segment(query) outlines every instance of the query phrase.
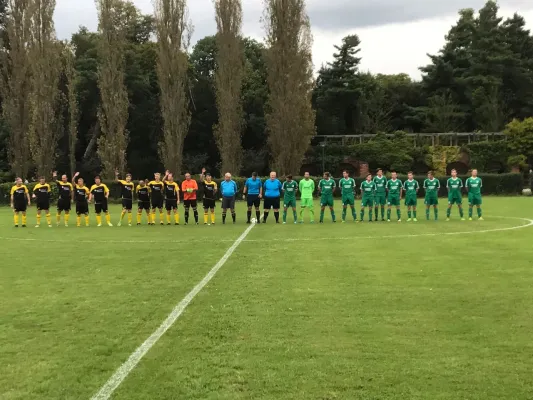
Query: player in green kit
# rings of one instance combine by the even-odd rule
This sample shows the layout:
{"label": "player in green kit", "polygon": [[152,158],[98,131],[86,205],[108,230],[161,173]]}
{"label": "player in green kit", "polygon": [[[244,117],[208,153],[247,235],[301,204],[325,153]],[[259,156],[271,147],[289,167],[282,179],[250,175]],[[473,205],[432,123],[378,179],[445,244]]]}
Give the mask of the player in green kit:
{"label": "player in green kit", "polygon": [[379,205],[381,208],[381,218],[383,222],[385,219],[385,208],[386,200],[387,180],[383,173],[382,169],[377,169],[377,175],[372,179],[376,187],[374,202],[375,221],[378,221],[378,211]]}
{"label": "player in green kit", "polygon": [[472,221],[473,207],[476,206],[479,220],[483,220],[481,207],[482,201],[481,194],[482,180],[477,176],[478,172],[476,169],[473,169],[471,173],[471,177],[468,178],[465,185],[468,192],[469,212],[469,220]]}
{"label": "player in green kit", "polygon": [[294,181],[292,175],[288,175],[285,181],[282,186],[282,190],[284,195],[284,199],[283,201],[284,205],[283,216],[283,224],[286,224],[287,211],[289,207],[292,207],[294,220],[295,225],[297,222],[296,199],[296,193],[298,190],[298,182]]}
{"label": "player in green kit", "polygon": [[440,181],[434,178],[432,171],[428,171],[428,178],[423,182],[423,187],[425,191],[425,200],[424,202],[426,206],[426,220],[429,220],[430,211],[430,207],[433,206],[434,210],[434,216],[435,220],[438,220],[438,192],[440,188]]}
{"label": "player in green kit", "polygon": [[347,209],[348,205],[351,207],[352,215],[354,222],[357,220],[357,216],[355,208],[355,180],[349,177],[349,174],[347,170],[343,170],[343,178],[341,178],[339,182],[339,186],[341,189],[343,209],[342,214],[342,222],[344,223],[346,219]]}
{"label": "player in green kit", "polygon": [[[412,220],[417,223],[417,209],[416,211],[417,203],[417,195],[419,188],[418,181],[414,180],[411,170],[408,174],[408,179],[404,182],[403,189],[405,192],[405,204],[408,209],[408,217],[407,221],[409,222]],[[413,216],[413,219],[410,217]]]}
{"label": "player in green kit", "polygon": [[315,190],[315,183],[310,177],[309,172],[305,172],[304,177],[299,184],[299,191],[301,195],[301,204],[300,219],[300,223],[304,222],[303,218],[305,210],[308,209],[310,216],[310,222],[314,224],[314,211],[313,194]]}
{"label": "player in green kit", "polygon": [[329,207],[331,214],[332,222],[336,223],[336,219],[334,209],[334,201],[333,196],[336,186],[335,180],[330,177],[330,172],[325,172],[322,179],[319,183],[318,188],[320,195],[321,210],[320,215],[320,223],[323,223],[324,217],[324,212],[326,207]]}
{"label": "player in green kit", "polygon": [[362,195],[362,199],[360,217],[360,221],[363,222],[364,218],[365,207],[368,207],[369,215],[369,222],[372,222],[372,210],[374,203],[374,195],[376,187],[374,182],[372,180],[372,175],[368,174],[365,181],[362,182],[360,187]]}
{"label": "player in green kit", "polygon": [[454,168],[451,172],[452,177],[447,180],[448,198],[447,219],[445,220],[450,221],[451,209],[454,204],[457,204],[461,218],[464,222],[464,217],[462,205],[462,195],[461,191],[463,187],[463,183],[461,179],[457,177],[457,172]]}
{"label": "player in green kit", "polygon": [[387,213],[387,221],[390,222],[392,206],[396,207],[398,222],[401,222],[401,214],[400,205],[402,190],[403,186],[401,180],[397,179],[397,174],[394,170],[391,173],[391,179],[387,183],[388,198],[387,199],[388,208]]}

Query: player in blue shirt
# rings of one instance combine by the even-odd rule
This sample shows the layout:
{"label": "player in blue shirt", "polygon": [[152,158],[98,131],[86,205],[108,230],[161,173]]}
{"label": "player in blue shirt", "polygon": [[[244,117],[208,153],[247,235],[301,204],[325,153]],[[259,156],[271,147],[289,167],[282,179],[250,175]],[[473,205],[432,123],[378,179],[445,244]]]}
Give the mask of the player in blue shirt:
{"label": "player in blue shirt", "polygon": [[250,224],[251,222],[252,206],[255,207],[257,223],[260,223],[260,204],[263,192],[263,188],[261,180],[257,176],[257,172],[253,172],[251,177],[246,180],[245,185],[243,191],[243,200],[247,200],[248,211],[247,212],[247,223]]}
{"label": "player in blue shirt", "polygon": [[223,224],[225,224],[227,209],[229,208],[231,212],[233,221],[234,225],[236,221],[235,206],[235,198],[238,188],[236,182],[231,179],[231,174],[226,172],[224,179],[220,185],[220,191],[222,195],[222,218]]}
{"label": "player in blue shirt", "polygon": [[281,182],[276,178],[276,172],[270,172],[270,179],[266,180],[264,184],[264,210],[263,223],[266,223],[270,209],[273,208],[276,221],[276,223],[279,223],[279,218],[280,198],[281,194],[282,186]]}

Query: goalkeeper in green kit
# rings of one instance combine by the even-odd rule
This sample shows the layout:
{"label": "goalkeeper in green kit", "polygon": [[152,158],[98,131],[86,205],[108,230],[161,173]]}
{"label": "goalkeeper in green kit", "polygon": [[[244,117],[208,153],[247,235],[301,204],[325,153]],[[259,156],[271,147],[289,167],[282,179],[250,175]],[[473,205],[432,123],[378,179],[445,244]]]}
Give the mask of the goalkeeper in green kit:
{"label": "goalkeeper in green kit", "polygon": [[293,211],[294,223],[297,224],[296,199],[296,193],[298,190],[298,185],[296,181],[294,181],[292,175],[288,175],[285,181],[282,186],[282,190],[284,195],[283,204],[284,204],[283,215],[283,224],[286,224],[286,220],[288,208],[291,207]]}
{"label": "goalkeeper in green kit", "polygon": [[473,207],[476,206],[477,210],[478,219],[483,220],[481,207],[482,203],[481,193],[482,179],[477,176],[478,172],[475,168],[471,173],[471,177],[466,180],[466,188],[468,192],[469,212],[469,220],[472,221]]}
{"label": "goalkeeper in green kit", "polygon": [[329,207],[331,214],[332,222],[336,223],[336,218],[334,210],[334,201],[333,196],[336,186],[335,180],[331,178],[329,172],[325,172],[322,180],[320,180],[318,187],[320,194],[321,211],[320,212],[320,223],[323,223],[324,217],[324,212],[326,207]]}
{"label": "goalkeeper in green kit", "polygon": [[381,207],[381,220],[384,221],[385,219],[385,207],[387,194],[386,191],[387,180],[383,173],[382,169],[377,169],[377,175],[372,179],[376,187],[374,202],[375,221],[378,221],[378,208]]}
{"label": "goalkeeper in green kit", "polygon": [[[418,181],[414,180],[412,172],[408,172],[408,179],[404,182],[403,189],[405,192],[405,204],[408,209],[408,217],[407,221],[409,222],[412,220],[417,223],[417,195],[419,188]],[[413,219],[410,217],[413,216]]]}
{"label": "goalkeeper in green kit", "polygon": [[346,219],[347,210],[348,206],[350,206],[354,222],[356,222],[357,218],[355,207],[355,188],[356,184],[354,179],[349,177],[349,174],[347,170],[343,170],[343,178],[341,178],[339,182],[339,186],[341,189],[343,209],[342,214],[342,222],[344,223]]}
{"label": "goalkeeper in green kit", "polygon": [[360,187],[362,195],[362,199],[360,217],[360,221],[363,222],[364,218],[365,207],[367,207],[369,212],[369,222],[372,222],[372,210],[374,203],[374,195],[376,187],[374,182],[372,180],[372,175],[368,174],[365,181],[362,182]]}
{"label": "goalkeeper in green kit", "polygon": [[299,191],[301,195],[301,204],[300,219],[300,223],[304,222],[303,218],[305,210],[308,209],[310,214],[310,222],[314,224],[314,213],[313,194],[315,190],[315,185],[314,181],[310,177],[309,172],[305,172],[304,177],[299,184]]}

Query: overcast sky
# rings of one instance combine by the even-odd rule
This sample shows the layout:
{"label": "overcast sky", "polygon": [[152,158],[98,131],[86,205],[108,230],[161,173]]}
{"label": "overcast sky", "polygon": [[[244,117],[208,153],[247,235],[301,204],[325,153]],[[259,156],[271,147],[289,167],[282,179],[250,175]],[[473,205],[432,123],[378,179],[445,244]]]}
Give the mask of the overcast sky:
{"label": "overcast sky", "polygon": [[[457,11],[462,8],[473,8],[478,9],[483,6],[485,0],[307,0],[307,9],[311,22],[314,39],[313,55],[315,68],[332,59],[333,44],[338,44],[345,35],[356,33],[361,39],[362,69],[377,73],[396,73],[405,72],[416,78],[421,77],[417,67],[428,63],[427,53],[436,53],[444,44],[444,36],[457,19]],[[82,24],[90,29],[96,29],[97,18],[94,0],[58,0],[55,18],[58,36],[62,39],[69,38]],[[215,32],[213,0],[189,0],[190,15],[195,29],[193,41]],[[242,0],[244,17],[243,33],[260,40],[263,36],[260,20],[262,13],[262,0]],[[529,28],[533,30],[533,0],[500,0],[501,14],[507,17],[517,12],[525,17]],[[133,2],[145,13],[152,13],[152,0],[134,0]]]}

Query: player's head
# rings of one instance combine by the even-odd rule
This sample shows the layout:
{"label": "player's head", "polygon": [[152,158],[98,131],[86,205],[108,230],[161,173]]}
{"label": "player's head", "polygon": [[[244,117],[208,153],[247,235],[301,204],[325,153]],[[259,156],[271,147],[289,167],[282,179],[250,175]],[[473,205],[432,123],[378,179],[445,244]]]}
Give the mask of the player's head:
{"label": "player's head", "polygon": [[324,172],[323,176],[325,180],[326,179],[329,179],[330,175],[330,173],[328,172]]}
{"label": "player's head", "polygon": [[451,171],[451,175],[454,179],[455,178],[457,177],[457,173],[456,169],[452,169]]}
{"label": "player's head", "polygon": [[22,178],[18,177],[15,180],[15,182],[17,186],[21,186],[22,184]]}
{"label": "player's head", "polygon": [[154,176],[155,180],[158,181],[161,179],[161,174],[159,173],[155,173]]}
{"label": "player's head", "polygon": [[210,173],[206,173],[205,176],[207,182],[211,182],[212,178],[212,177]]}
{"label": "player's head", "polygon": [[413,173],[414,172],[410,171],[408,173],[408,179],[411,180],[413,179]]}
{"label": "player's head", "polygon": [[173,175],[172,173],[168,173],[167,176],[167,180],[170,182],[174,181],[173,180]]}
{"label": "player's head", "polygon": [[100,185],[101,184],[101,180],[100,176],[97,176],[94,178],[95,182],[96,185]]}
{"label": "player's head", "polygon": [[391,178],[395,180],[397,179],[397,173],[396,171],[392,171],[391,174]]}
{"label": "player's head", "polygon": [[185,179],[188,181],[192,180],[191,179],[191,175],[190,173],[186,173],[185,175]]}
{"label": "player's head", "polygon": [[230,181],[231,179],[231,175],[229,172],[225,174],[224,178],[226,181]]}
{"label": "player's head", "polygon": [[311,178],[310,177],[310,173],[309,172],[305,172],[304,174],[304,178],[307,179]]}
{"label": "player's head", "polygon": [[129,182],[127,183],[131,182],[132,178],[132,175],[128,173],[127,175],[126,173],[126,182]]}
{"label": "player's head", "polygon": [[272,171],[270,174],[270,179],[272,180],[276,179],[277,175],[276,172]]}
{"label": "player's head", "polygon": [[286,178],[287,181],[292,181],[293,177],[292,175],[287,175]]}
{"label": "player's head", "polygon": [[252,172],[252,179],[254,179],[254,181],[257,177],[257,172]]}
{"label": "player's head", "polygon": [[366,177],[367,182],[368,181],[371,181],[372,179],[372,174],[368,173]]}
{"label": "player's head", "polygon": [[42,185],[44,185],[46,181],[44,177],[42,176],[40,177],[39,178],[39,183]]}
{"label": "player's head", "polygon": [[67,175],[62,175],[61,179],[62,181],[62,182],[66,183],[68,180]]}
{"label": "player's head", "polygon": [[346,170],[343,171],[343,176],[345,179],[349,177],[349,172]]}
{"label": "player's head", "polygon": [[376,172],[378,176],[382,176],[383,172],[384,171],[380,168],[378,168]]}
{"label": "player's head", "polygon": [[147,184],[146,183],[145,180],[140,180],[139,183],[140,186],[143,187]]}
{"label": "player's head", "polygon": [[434,176],[433,171],[428,171],[427,175],[429,179],[433,179]]}
{"label": "player's head", "polygon": [[472,177],[477,177],[478,173],[477,169],[474,169],[471,171]]}
{"label": "player's head", "polygon": [[77,181],[78,186],[80,186],[80,187],[84,185],[84,181],[83,178],[78,178]]}

